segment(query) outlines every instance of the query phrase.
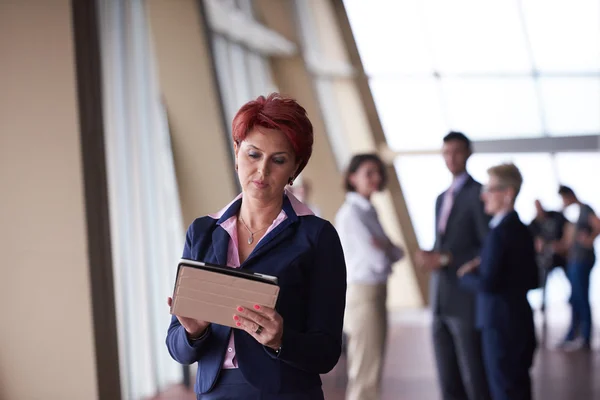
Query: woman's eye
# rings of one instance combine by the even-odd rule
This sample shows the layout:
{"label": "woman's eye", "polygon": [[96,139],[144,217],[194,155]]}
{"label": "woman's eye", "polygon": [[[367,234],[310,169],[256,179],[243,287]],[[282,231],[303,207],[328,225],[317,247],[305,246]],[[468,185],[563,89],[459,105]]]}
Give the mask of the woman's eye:
{"label": "woman's eye", "polygon": [[285,159],[281,158],[277,158],[273,159],[274,163],[278,164],[280,165],[285,163]]}
{"label": "woman's eye", "polygon": [[255,159],[256,159],[260,158],[260,154],[252,152],[250,154],[249,152],[249,157]]}

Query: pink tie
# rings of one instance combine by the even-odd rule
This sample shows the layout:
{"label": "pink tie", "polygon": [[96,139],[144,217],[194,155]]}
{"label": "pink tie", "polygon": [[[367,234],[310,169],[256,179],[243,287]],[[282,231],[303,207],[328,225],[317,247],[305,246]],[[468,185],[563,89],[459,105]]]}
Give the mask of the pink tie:
{"label": "pink tie", "polygon": [[438,231],[443,234],[445,231],[448,219],[453,206],[454,199],[455,181],[453,181],[451,185],[444,195],[442,204],[438,226]]}

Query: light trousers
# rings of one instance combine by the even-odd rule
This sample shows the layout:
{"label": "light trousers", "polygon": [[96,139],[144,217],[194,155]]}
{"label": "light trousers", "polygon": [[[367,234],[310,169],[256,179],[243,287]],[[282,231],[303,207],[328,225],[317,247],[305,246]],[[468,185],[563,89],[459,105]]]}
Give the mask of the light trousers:
{"label": "light trousers", "polygon": [[382,373],[383,369],[387,332],[387,311],[386,307],[387,289],[387,284],[349,284],[347,290],[347,302],[345,316],[344,327],[347,337],[347,348],[348,382],[346,393],[346,400],[376,400],[380,399]]}

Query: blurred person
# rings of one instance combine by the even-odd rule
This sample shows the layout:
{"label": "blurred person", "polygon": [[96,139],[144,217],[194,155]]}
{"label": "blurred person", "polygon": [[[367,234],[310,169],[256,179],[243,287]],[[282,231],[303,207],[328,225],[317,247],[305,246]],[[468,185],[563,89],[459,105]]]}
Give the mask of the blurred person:
{"label": "blurred person", "polygon": [[539,281],[534,242],[528,227],[523,224],[514,208],[515,201],[522,184],[522,177],[517,167],[513,164],[502,164],[488,169],[489,180],[481,195],[485,205],[485,211],[493,217],[490,223],[491,230],[486,239],[479,256],[464,264],[457,272],[462,285],[477,293],[476,327],[481,330],[484,363],[491,394],[492,400],[527,400],[532,398],[531,378],[529,372],[532,365],[536,344],[533,316],[527,297],[527,292],[537,287]]}
{"label": "blurred person", "polygon": [[568,222],[564,215],[560,212],[556,211],[545,210],[539,200],[535,200],[536,215],[533,221],[529,225],[530,231],[534,238],[534,242],[537,256],[537,262],[540,269],[540,283],[542,290],[542,311],[545,311],[546,305],[546,284],[549,273],[555,268],[564,268],[566,271],[566,254],[561,244],[564,240],[564,236],[566,231],[565,227]]}
{"label": "blurred person", "polygon": [[561,346],[567,350],[590,349],[593,323],[589,298],[589,287],[591,271],[595,263],[594,241],[600,232],[600,220],[590,206],[581,202],[577,197],[572,189],[566,186],[560,186],[558,192],[562,199],[566,214],[568,208],[578,208],[577,216],[573,219],[572,231],[565,245],[568,250],[567,261],[567,273],[571,286],[571,300],[572,316],[569,330]]}
{"label": "blurred person", "polygon": [[299,181],[299,184],[294,185],[287,187],[294,195],[297,198],[302,202],[307,205],[316,216],[322,216],[319,207],[314,204],[310,201],[311,197],[312,189],[312,185],[310,181],[306,178],[302,177]]}
{"label": "blurred person", "polygon": [[233,121],[232,128],[235,156],[235,167],[243,192],[232,202],[216,214],[196,219],[189,227],[183,253],[184,258],[241,268],[278,277],[280,290],[277,306],[273,309],[258,305],[252,308],[232,307],[231,314],[239,329],[173,315],[168,331],[166,343],[171,356],[182,364],[198,363],[195,391],[198,399],[323,399],[320,376],[334,368],[340,356],[346,289],[346,278],[344,256],[337,232],[330,223],[313,215],[309,209],[284,189],[302,170],[310,159],[313,142],[313,128],[304,108],[295,101],[272,93],[268,98],[261,96],[241,107]]}
{"label": "blurred person", "polygon": [[387,333],[387,280],[392,271],[392,265],[403,257],[403,250],[392,243],[381,226],[376,210],[371,202],[371,198],[374,193],[385,189],[387,181],[385,166],[379,157],[373,154],[359,154],[352,158],[345,174],[346,199],[336,216],[336,224],[346,259],[348,284],[346,313],[344,327],[347,342],[348,380],[346,398],[350,400],[360,400],[379,399]]}
{"label": "blurred person", "polygon": [[484,400],[490,398],[482,361],[480,335],[474,324],[475,304],[475,294],[460,285],[456,274],[459,267],[479,254],[488,232],[490,217],[485,214],[483,203],[480,198],[481,184],[473,179],[466,170],[467,162],[472,152],[470,140],[461,132],[450,132],[443,139],[442,154],[446,165],[453,177],[452,183],[448,189],[437,197],[435,208],[436,237],[433,251],[419,250],[415,255],[416,265],[432,272],[430,290],[433,319],[433,340],[437,369],[443,400]]}

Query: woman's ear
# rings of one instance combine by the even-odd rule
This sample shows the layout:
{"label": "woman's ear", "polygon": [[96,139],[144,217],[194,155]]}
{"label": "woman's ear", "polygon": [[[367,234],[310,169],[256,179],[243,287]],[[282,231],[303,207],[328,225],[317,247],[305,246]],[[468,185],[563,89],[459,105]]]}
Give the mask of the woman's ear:
{"label": "woman's ear", "polygon": [[240,147],[240,145],[238,141],[234,141],[233,146],[234,144],[234,151],[235,161],[236,169],[237,171],[238,158],[238,154]]}
{"label": "woman's ear", "polygon": [[352,187],[356,190],[355,175],[355,173],[350,173],[348,176],[348,181]]}

